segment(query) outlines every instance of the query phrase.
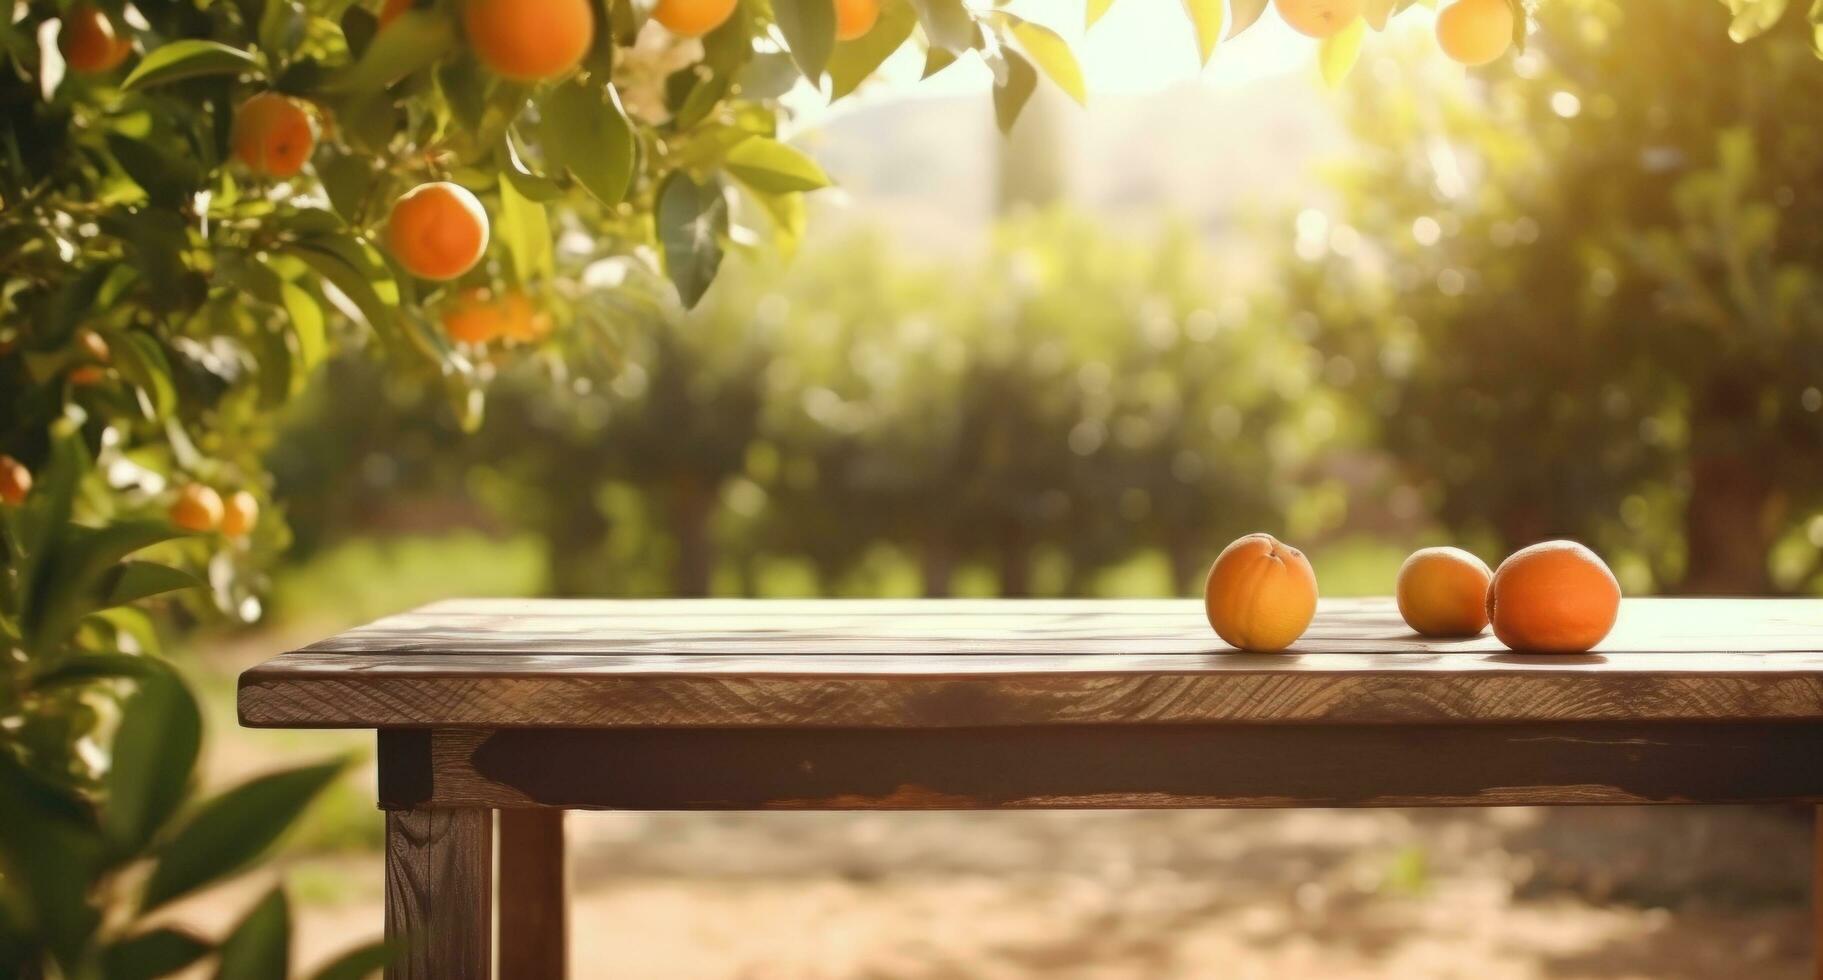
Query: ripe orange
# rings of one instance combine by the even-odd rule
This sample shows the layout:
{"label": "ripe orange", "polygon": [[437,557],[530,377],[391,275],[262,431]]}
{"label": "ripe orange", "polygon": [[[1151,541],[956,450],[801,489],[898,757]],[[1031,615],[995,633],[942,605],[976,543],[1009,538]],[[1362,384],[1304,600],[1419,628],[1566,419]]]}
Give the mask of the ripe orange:
{"label": "ripe orange", "polygon": [[99,384],[107,379],[107,370],[100,366],[91,364],[77,367],[69,372],[67,379],[72,386],[85,387]]}
{"label": "ripe orange", "polygon": [[0,501],[10,505],[18,505],[24,502],[32,487],[32,476],[29,469],[9,455],[0,455]]}
{"label": "ripe orange", "polygon": [[84,73],[97,73],[109,71],[120,65],[132,53],[131,39],[120,36],[111,20],[101,11],[85,3],[72,7],[63,17],[58,44],[67,66],[74,71]]}
{"label": "ripe orange", "polygon": [[489,228],[486,212],[472,193],[456,184],[439,180],[419,185],[400,197],[393,206],[386,231],[388,248],[399,263],[415,276],[435,280],[453,279],[468,271],[480,260],[487,247]]}
{"label": "ripe orange", "polygon": [[1497,639],[1513,650],[1552,653],[1579,653],[1591,649],[1605,637],[1616,622],[1621,596],[1620,584],[1600,557],[1580,543],[1558,540],[1531,545],[1509,556],[1495,571],[1487,596],[1487,612]]}
{"label": "ripe orange", "polygon": [[169,520],[176,526],[187,531],[202,533],[215,530],[221,523],[224,515],[224,506],[219,494],[213,489],[200,483],[191,483],[183,487],[168,511]]}
{"label": "ripe orange", "polygon": [[877,21],[880,10],[879,0],[835,0],[836,27],[835,36],[840,41],[854,40],[863,36],[869,32]]}
{"label": "ripe orange", "polygon": [[1242,649],[1263,652],[1281,651],[1302,635],[1314,616],[1317,599],[1317,582],[1310,564],[1301,552],[1280,542],[1268,534],[1256,533],[1239,538],[1222,551],[1211,567],[1205,587],[1205,609],[1210,624],[1223,640]]}
{"label": "ripe orange", "polygon": [[239,538],[249,534],[257,523],[259,512],[258,501],[249,491],[241,490],[230,495],[225,502],[220,524],[220,529],[223,534],[232,538]]}
{"label": "ripe orange", "polygon": [[1514,14],[1507,0],[1457,0],[1439,10],[1435,20],[1435,33],[1440,47],[1449,58],[1466,66],[1476,66],[1489,63],[1501,56],[1511,44],[1515,26]]}
{"label": "ripe orange", "polygon": [[296,175],[311,155],[317,137],[309,113],[295,100],[274,92],[266,92],[252,96],[239,106],[233,119],[232,150],[234,158],[254,173],[271,177],[286,178]]}
{"label": "ripe orange", "polygon": [[1274,5],[1281,18],[1293,29],[1307,36],[1322,39],[1335,34],[1362,14],[1365,0],[1274,0]]}
{"label": "ripe orange", "polygon": [[550,329],[550,317],[523,292],[512,290],[497,295],[486,289],[478,288],[463,291],[443,316],[442,322],[451,339],[464,343],[480,345],[495,340],[533,341],[542,337]]}
{"label": "ripe orange", "polygon": [[1399,570],[1395,592],[1398,609],[1405,622],[1420,634],[1438,637],[1468,637],[1478,635],[1487,625],[1487,596],[1491,573],[1487,565],[1471,553],[1454,547],[1432,547],[1418,550],[1408,557]]}
{"label": "ripe orange", "polygon": [[700,37],[720,26],[730,18],[736,9],[738,0],[660,0],[652,11],[651,17],[673,33],[685,37]]}
{"label": "ripe orange", "polygon": [[94,331],[84,329],[77,335],[77,343],[92,360],[106,364],[111,358],[111,351],[105,339]]}
{"label": "ripe orange", "polygon": [[464,23],[469,45],[483,65],[498,75],[521,81],[536,81],[561,75],[576,66],[592,45],[594,26],[589,0],[468,0],[464,7]]}

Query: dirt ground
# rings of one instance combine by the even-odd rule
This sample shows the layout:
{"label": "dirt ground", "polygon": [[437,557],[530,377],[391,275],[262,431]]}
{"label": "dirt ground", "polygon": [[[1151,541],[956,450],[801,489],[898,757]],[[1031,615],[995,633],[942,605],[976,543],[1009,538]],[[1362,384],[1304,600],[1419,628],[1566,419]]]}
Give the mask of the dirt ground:
{"label": "dirt ground", "polygon": [[[1771,808],[1613,809],[852,814],[575,814],[571,816],[574,976],[751,980],[1002,978],[1477,978],[1795,979],[1810,976],[1807,899],[1809,832],[1801,814]],[[298,959],[312,964],[376,931],[381,921],[378,857],[315,861],[292,869],[302,888]],[[183,913],[210,928],[258,886],[249,882]]]}

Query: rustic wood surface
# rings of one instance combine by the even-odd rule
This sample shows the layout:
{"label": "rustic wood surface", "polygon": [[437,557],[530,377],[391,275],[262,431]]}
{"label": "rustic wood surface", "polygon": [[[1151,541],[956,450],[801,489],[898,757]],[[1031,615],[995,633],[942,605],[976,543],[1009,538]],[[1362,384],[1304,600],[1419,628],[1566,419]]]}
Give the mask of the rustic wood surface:
{"label": "rustic wood surface", "polygon": [[380,795],[384,807],[465,806],[684,810],[819,809],[964,809],[1446,806],[1823,802],[1823,724],[1581,723],[1542,724],[1074,726],[917,730],[894,729],[452,730],[431,732],[426,754],[381,756]]}
{"label": "rustic wood surface", "polygon": [[503,809],[498,812],[498,888],[499,980],[561,980],[568,975],[567,869],[565,857],[564,810]]}
{"label": "rustic wood surface", "polygon": [[388,980],[487,980],[491,972],[493,815],[488,809],[424,809],[387,813],[385,935],[400,946],[397,958],[385,973]]}
{"label": "rustic wood surface", "polygon": [[1576,656],[1528,655],[1505,650],[1490,636],[1451,641],[1428,640],[1408,631],[1389,600],[1325,600],[1310,630],[1289,653],[1264,655],[1235,652],[1212,634],[1196,601],[659,600],[655,601],[467,600],[439,603],[345,633],[251,668],[241,678],[240,711],[243,724],[272,727],[957,727],[1088,724],[1519,722],[1534,721],[1799,721],[1823,719],[1823,600],[1627,599],[1617,629],[1594,653]]}

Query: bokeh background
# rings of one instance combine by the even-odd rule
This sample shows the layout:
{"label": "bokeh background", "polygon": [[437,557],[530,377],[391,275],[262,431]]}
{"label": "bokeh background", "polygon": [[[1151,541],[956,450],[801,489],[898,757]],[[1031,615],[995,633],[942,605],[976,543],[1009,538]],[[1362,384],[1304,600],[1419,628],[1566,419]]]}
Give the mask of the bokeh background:
{"label": "bokeh background", "polygon": [[[923,84],[909,64],[835,113],[805,98],[797,136],[838,178],[789,261],[755,249],[687,316],[656,306],[582,358],[521,364],[498,380],[479,431],[466,435],[446,398],[358,356],[330,363],[267,452],[294,537],[256,628],[195,630],[190,671],[213,701],[212,781],[369,743],[354,734],[236,730],[231,685],[238,669],[322,634],[436,598],[464,595],[667,596],[1189,596],[1214,553],[1236,534],[1268,529],[1311,553],[1325,595],[1383,594],[1411,548],[1455,542],[1489,560],[1545,536],[1578,537],[1606,556],[1629,593],[1818,594],[1823,580],[1823,72],[1802,29],[1731,43],[1726,5],[1702,0],[1546,0],[1525,53],[1468,73],[1436,54],[1423,6],[1401,15],[1336,91],[1320,83],[1310,44],[1267,22],[1198,69],[1174,3],[1124,0],[1079,43],[1093,97],[1087,110],[1040,95],[1006,141],[993,128],[985,72],[963,64]],[[1731,809],[1039,814],[584,814],[572,816],[578,977],[1807,977],[1808,813]],[[306,955],[378,928],[381,828],[366,767],[315,809],[271,871],[292,880]],[[177,911],[213,925],[258,892],[258,878]],[[1066,29],[1080,11],[1039,5],[1031,15]]]}

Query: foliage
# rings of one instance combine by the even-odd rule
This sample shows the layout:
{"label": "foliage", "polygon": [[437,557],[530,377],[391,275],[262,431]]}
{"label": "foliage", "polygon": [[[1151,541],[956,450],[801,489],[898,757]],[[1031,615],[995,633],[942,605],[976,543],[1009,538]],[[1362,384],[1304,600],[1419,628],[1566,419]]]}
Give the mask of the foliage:
{"label": "foliage", "polygon": [[[1353,392],[1437,514],[1461,533],[1489,532],[1510,546],[1564,533],[1585,538],[1626,559],[1635,585],[1659,583],[1687,590],[1757,592],[1800,585],[1818,568],[1813,544],[1809,566],[1773,582],[1767,557],[1781,536],[1799,535],[1823,504],[1813,460],[1823,433],[1823,279],[1819,274],[1823,142],[1793,107],[1823,99],[1823,78],[1797,32],[1773,32],[1739,49],[1725,40],[1726,11],[1698,6],[1671,16],[1653,2],[1562,2],[1539,10],[1540,32],[1518,78],[1488,77],[1473,85],[1451,84],[1415,63],[1387,61],[1350,94],[1357,147],[1339,169],[1346,202],[1333,216],[1311,211],[1299,218],[1299,300],[1323,327],[1322,344],[1361,367]],[[1423,100],[1387,97],[1393,89],[1425,92]]]}

